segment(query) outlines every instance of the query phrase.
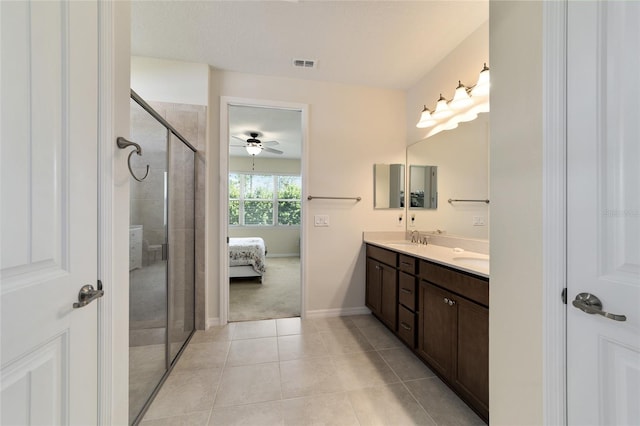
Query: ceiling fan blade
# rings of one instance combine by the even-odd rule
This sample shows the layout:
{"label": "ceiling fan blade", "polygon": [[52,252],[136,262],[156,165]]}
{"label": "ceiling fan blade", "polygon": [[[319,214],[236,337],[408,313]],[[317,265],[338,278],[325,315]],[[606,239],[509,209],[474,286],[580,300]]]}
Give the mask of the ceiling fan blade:
{"label": "ceiling fan blade", "polygon": [[283,154],[283,151],[282,151],[267,147],[263,147],[262,149],[267,152],[273,153],[276,154]]}
{"label": "ceiling fan blade", "polygon": [[264,141],[263,140],[262,145],[270,146],[274,146],[279,144],[279,142],[274,140],[270,141]]}
{"label": "ceiling fan blade", "polygon": [[247,140],[240,137],[233,135],[232,134],[232,138],[238,139],[239,140],[243,142],[247,142],[245,141]]}

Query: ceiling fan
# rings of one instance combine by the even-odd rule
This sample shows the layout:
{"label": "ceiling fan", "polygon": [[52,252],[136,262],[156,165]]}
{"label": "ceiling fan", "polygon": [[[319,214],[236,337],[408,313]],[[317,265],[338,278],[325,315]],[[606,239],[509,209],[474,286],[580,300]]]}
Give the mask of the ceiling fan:
{"label": "ceiling fan", "polygon": [[276,141],[265,141],[263,142],[258,139],[259,133],[255,132],[248,133],[251,137],[246,140],[238,136],[231,136],[245,143],[242,145],[237,145],[231,144],[232,147],[244,147],[250,155],[256,155],[260,154],[263,150],[275,154],[283,154],[283,151],[278,150],[270,147],[268,145],[274,146],[280,143]]}

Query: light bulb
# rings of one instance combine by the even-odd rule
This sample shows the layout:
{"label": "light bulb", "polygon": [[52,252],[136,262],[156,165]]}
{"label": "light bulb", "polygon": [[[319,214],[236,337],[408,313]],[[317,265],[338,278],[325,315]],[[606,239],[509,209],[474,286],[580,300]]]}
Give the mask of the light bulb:
{"label": "light bulb", "polygon": [[454,97],[449,104],[450,108],[456,110],[461,110],[466,108],[472,104],[472,101],[468,94],[465,86],[461,84],[460,80],[455,92]]}
{"label": "light bulb", "polygon": [[431,114],[432,118],[438,120],[450,117],[453,113],[449,107],[445,98],[440,93],[440,97],[437,102],[435,112]]}
{"label": "light bulb", "polygon": [[421,114],[419,122],[416,125],[417,128],[425,128],[433,126],[436,122],[433,118],[432,119],[431,113],[427,107],[425,105],[423,110]]}
{"label": "light bulb", "polygon": [[490,87],[490,71],[485,62],[483,69],[480,74],[477,82],[471,92],[472,96],[476,96],[480,97],[489,95]]}

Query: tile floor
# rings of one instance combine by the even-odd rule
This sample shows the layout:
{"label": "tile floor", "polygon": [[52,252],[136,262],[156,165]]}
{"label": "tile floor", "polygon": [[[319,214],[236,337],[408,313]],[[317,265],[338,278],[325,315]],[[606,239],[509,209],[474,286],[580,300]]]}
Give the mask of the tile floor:
{"label": "tile floor", "polygon": [[484,425],[482,421],[389,331],[371,315],[305,320],[297,318],[233,323],[226,326],[196,332],[181,358],[143,419],[142,426],[163,425],[454,425]]}

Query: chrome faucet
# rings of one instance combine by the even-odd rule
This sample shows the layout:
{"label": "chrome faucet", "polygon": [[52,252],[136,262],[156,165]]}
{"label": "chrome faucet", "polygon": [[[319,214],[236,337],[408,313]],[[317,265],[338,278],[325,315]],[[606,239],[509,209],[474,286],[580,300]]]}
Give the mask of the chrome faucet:
{"label": "chrome faucet", "polygon": [[411,233],[411,243],[419,243],[419,234],[417,230],[412,230]]}
{"label": "chrome faucet", "polygon": [[425,236],[422,237],[421,242],[422,244],[427,245],[428,245],[429,241],[429,237],[425,235]]}

